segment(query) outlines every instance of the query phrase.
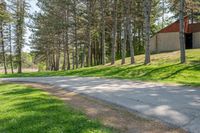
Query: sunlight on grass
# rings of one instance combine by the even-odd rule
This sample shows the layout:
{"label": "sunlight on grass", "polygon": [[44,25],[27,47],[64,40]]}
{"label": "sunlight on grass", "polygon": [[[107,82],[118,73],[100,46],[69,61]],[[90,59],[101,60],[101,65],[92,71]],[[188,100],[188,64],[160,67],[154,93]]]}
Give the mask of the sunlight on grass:
{"label": "sunlight on grass", "polygon": [[181,83],[187,85],[200,86],[200,49],[195,49],[191,50],[187,50],[187,63],[185,64],[179,64],[179,58],[180,54],[178,51],[166,53],[156,54],[151,56],[152,61],[150,65],[143,65],[144,55],[142,55],[136,56],[136,62],[138,62],[134,65],[129,65],[128,63],[130,62],[130,58],[126,59],[127,64],[123,65],[124,66],[120,65],[122,61],[116,61],[116,65],[112,66],[108,64],[104,66],[99,66],[68,71],[48,72],[44,72],[26,73],[22,74],[4,75],[0,75],[0,77],[4,78],[9,77],[35,77],[58,76],[80,76],[101,77],[112,78],[129,79],[134,80],[151,81],[168,82],[177,83]]}
{"label": "sunlight on grass", "polygon": [[89,120],[86,116],[79,112],[74,110],[70,107],[66,105],[61,101],[52,96],[45,92],[41,91],[38,89],[34,89],[29,87],[25,87],[20,85],[10,84],[11,85],[4,84],[0,84],[0,106],[1,104],[0,113],[0,133],[40,133],[38,132],[46,133],[111,133],[112,130],[103,126],[98,122],[91,120]]}

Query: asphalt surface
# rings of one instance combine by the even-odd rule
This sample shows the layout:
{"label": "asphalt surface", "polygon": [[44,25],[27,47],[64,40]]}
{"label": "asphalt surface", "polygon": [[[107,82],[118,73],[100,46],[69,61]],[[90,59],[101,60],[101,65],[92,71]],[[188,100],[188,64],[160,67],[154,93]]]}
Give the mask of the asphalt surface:
{"label": "asphalt surface", "polygon": [[69,90],[95,98],[114,104],[127,108],[128,110],[136,112],[139,115],[146,118],[158,120],[165,123],[169,124],[171,126],[180,127],[192,133],[200,133],[200,88],[196,88],[184,86],[160,84],[161,83],[151,83],[131,81],[127,80],[105,79],[100,78],[78,77],[40,77],[36,78],[20,78],[0,79],[2,81],[30,82],[39,83],[43,83],[55,86],[55,87],[62,88]]}

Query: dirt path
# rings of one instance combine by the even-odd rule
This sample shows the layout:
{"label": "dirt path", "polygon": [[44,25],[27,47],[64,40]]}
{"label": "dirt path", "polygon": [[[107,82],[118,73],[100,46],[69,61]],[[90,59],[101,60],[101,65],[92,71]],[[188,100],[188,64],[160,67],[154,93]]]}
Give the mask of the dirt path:
{"label": "dirt path", "polygon": [[159,122],[150,120],[147,120],[143,118],[139,117],[133,113],[131,113],[126,110],[119,107],[115,105],[108,104],[104,102],[81,95],[74,92],[68,91],[65,89],[52,87],[52,86],[40,84],[30,83],[19,83],[22,84],[36,88],[39,88],[50,93],[50,94],[55,96],[62,100],[67,104],[71,105],[74,108],[81,111],[86,114],[89,118],[96,119],[100,121],[105,125],[111,127],[112,127],[118,130],[122,133],[185,133],[185,131],[181,129],[177,128],[173,128]]}

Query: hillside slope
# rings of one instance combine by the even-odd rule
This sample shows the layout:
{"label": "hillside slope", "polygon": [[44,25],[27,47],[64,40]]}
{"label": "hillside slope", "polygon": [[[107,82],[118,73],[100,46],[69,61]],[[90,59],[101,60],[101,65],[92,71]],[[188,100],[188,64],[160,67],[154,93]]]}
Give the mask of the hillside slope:
{"label": "hillside slope", "polygon": [[[143,65],[144,55],[142,55],[136,56],[136,60],[137,64],[133,65],[126,64],[122,66],[120,63],[122,61],[118,61],[117,60],[116,65],[112,66],[108,64],[105,66],[100,66],[75,70],[68,71],[50,72],[44,72],[26,73],[22,74],[4,75],[0,75],[1,78],[10,77],[27,77],[50,76],[79,76],[102,77],[110,78],[129,79],[135,80],[150,81],[157,81],[162,82],[179,83],[187,85],[200,86],[200,49],[195,49],[193,50],[187,50],[187,63],[185,64],[180,64],[179,61],[179,57],[180,53],[176,51],[177,52],[172,52],[152,55],[151,58],[152,61],[150,65]],[[127,63],[130,62],[130,58],[127,58]]]}

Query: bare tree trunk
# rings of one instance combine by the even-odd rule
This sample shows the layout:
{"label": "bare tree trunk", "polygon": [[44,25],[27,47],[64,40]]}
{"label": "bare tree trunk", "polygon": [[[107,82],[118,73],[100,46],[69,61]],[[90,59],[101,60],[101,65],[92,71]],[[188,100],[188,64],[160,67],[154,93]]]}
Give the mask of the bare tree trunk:
{"label": "bare tree trunk", "polygon": [[149,64],[150,62],[150,20],[151,10],[152,0],[144,0],[143,2],[144,6],[144,10],[145,22],[145,29],[144,27],[145,31],[145,64]]}
{"label": "bare tree trunk", "polygon": [[16,43],[17,47],[16,45],[17,49],[16,47],[17,55],[18,70],[18,73],[22,73],[22,69],[21,56],[21,48],[20,33],[20,19],[21,21],[20,14],[20,2],[22,1],[18,0],[17,1],[17,15],[18,21],[16,25],[16,37],[17,39]]}
{"label": "bare tree trunk", "polygon": [[49,68],[46,68],[50,71],[52,71],[52,56],[53,55],[49,54],[48,60],[49,64],[48,62]]}
{"label": "bare tree trunk", "polygon": [[56,56],[56,71],[59,71],[60,67],[60,50],[59,50]]}
{"label": "bare tree trunk", "polygon": [[88,61],[87,64],[89,68],[91,65],[91,20],[92,22],[91,18],[92,20],[91,16],[92,18],[91,13],[91,5],[92,7],[91,2],[90,0],[87,0],[87,6],[88,12],[87,10],[88,16],[88,20],[87,29],[87,33],[88,37],[87,35],[88,39]]}
{"label": "bare tree trunk", "polygon": [[4,72],[6,75],[7,73],[7,68],[6,57],[5,46],[4,41],[3,28],[3,22],[0,23],[1,25],[0,24],[0,29],[1,39],[0,37],[1,41],[2,53],[3,58]]}
{"label": "bare tree trunk", "polygon": [[91,60],[90,58],[91,62],[91,66],[93,66],[93,50],[94,42],[95,41],[91,40],[92,41],[91,45],[92,43],[91,48]]}
{"label": "bare tree trunk", "polygon": [[60,48],[61,44],[60,46],[60,41],[56,42],[59,44],[56,45],[55,52],[55,69],[53,70],[58,71],[59,70],[60,62]]}
{"label": "bare tree trunk", "polygon": [[66,71],[64,70],[66,70],[67,58],[67,49],[65,37],[66,36],[64,32],[63,33],[63,47],[64,45],[63,50],[63,55],[64,53],[63,58],[63,65],[62,70]]}
{"label": "bare tree trunk", "polygon": [[74,71],[75,68],[75,47],[73,47],[72,56],[72,65]]}
{"label": "bare tree trunk", "polygon": [[56,69],[56,63],[55,54],[53,54],[52,59],[52,70],[55,71]]}
{"label": "bare tree trunk", "polygon": [[71,68],[70,58],[69,43],[69,15],[70,17],[69,5],[67,5],[67,9],[66,20],[67,26],[66,26],[65,41],[66,54],[67,58],[66,56],[67,59],[67,70],[70,70]]}
{"label": "bare tree trunk", "polygon": [[[66,44],[67,42],[67,70],[70,70],[71,69],[70,56],[69,50],[68,39],[67,40]],[[68,35],[67,34],[67,36],[68,36]]]}
{"label": "bare tree trunk", "polygon": [[79,54],[78,49],[77,36],[77,28],[75,31],[75,55],[76,69],[80,68],[79,67],[79,57],[78,59],[79,55],[78,57]]}
{"label": "bare tree trunk", "polygon": [[9,41],[10,47],[9,45],[10,50],[9,48],[10,56],[10,63],[12,75],[14,73],[13,62],[12,49],[12,28],[10,24],[9,27]]}
{"label": "bare tree trunk", "polygon": [[131,64],[134,64],[135,63],[134,52],[133,42],[133,38],[132,33],[133,35],[132,31],[132,27],[131,20],[132,16],[131,18],[131,9],[132,1],[130,0],[128,0],[127,4],[129,5],[127,5],[128,9],[128,21],[127,19],[128,23],[128,32],[129,42],[130,50],[131,60]]}
{"label": "bare tree trunk", "polygon": [[17,20],[16,29],[17,35],[16,33],[17,39],[17,55],[18,69],[18,73],[22,73],[22,48],[23,42],[24,26],[24,22],[25,6],[25,0],[17,0]]}
{"label": "bare tree trunk", "polygon": [[122,65],[126,63],[126,51],[127,37],[127,22],[125,22],[124,25],[124,35],[123,39],[124,39],[122,43],[122,47],[121,45],[122,49],[122,62],[121,63]]}
{"label": "bare tree trunk", "polygon": [[[101,37],[99,37],[97,41],[98,41],[98,53],[97,51],[98,57],[98,65],[102,64],[100,65],[102,65],[103,63],[103,59],[102,46]],[[106,57],[106,56],[105,55],[105,57]],[[105,64],[106,64],[106,63],[105,62]]]}
{"label": "bare tree trunk", "polygon": [[21,43],[18,49],[18,73],[22,73],[22,54],[21,47],[22,49]]}
{"label": "bare tree trunk", "polygon": [[65,23],[68,23],[66,17],[67,19],[67,10],[64,10],[63,13],[63,18],[62,23],[65,27],[62,31],[61,36],[62,34],[62,44],[63,48],[62,46],[63,52],[63,63],[62,70],[65,71],[66,70],[67,58],[67,51],[66,36],[66,31],[68,30],[65,30],[69,27],[65,25],[67,24]]}
{"label": "bare tree trunk", "polygon": [[181,58],[180,56],[181,62],[181,63],[185,63],[186,62],[186,58],[185,55],[186,57],[185,52],[185,37],[184,32],[185,34],[184,29],[184,12],[185,0],[180,0],[180,16],[179,14],[180,20],[180,31],[179,35],[180,41],[180,48],[181,56],[180,54]]}
{"label": "bare tree trunk", "polygon": [[77,36],[77,16],[76,7],[77,3],[76,5],[76,0],[74,0],[74,38],[75,44],[74,42],[75,46],[75,56],[76,70],[79,66],[79,62],[78,59],[79,61],[78,56],[78,49]]}
{"label": "bare tree trunk", "polygon": [[127,18],[128,20],[128,16],[127,7],[128,9],[127,5],[127,1],[124,1],[123,4],[124,4],[123,11],[123,15],[124,13],[123,17],[124,19],[122,20],[124,20],[123,24],[125,25],[123,25],[124,31],[124,35],[123,40],[124,38],[122,45],[122,62],[121,63],[122,65],[126,63],[126,52],[127,38],[128,24],[127,20],[128,22]]}
{"label": "bare tree trunk", "polygon": [[106,63],[106,55],[105,40],[105,6],[104,8],[105,4],[105,1],[104,0],[100,0],[101,15],[101,19],[102,23],[101,26],[101,30],[102,38],[101,36],[102,42],[101,40],[102,46],[102,64],[105,65]]}
{"label": "bare tree trunk", "polygon": [[133,44],[133,38],[131,29],[132,27],[130,23],[129,26],[129,38],[130,50],[131,60],[131,64],[134,64],[135,63],[135,59],[134,55],[135,55]]}
{"label": "bare tree trunk", "polygon": [[49,50],[47,48],[46,55],[46,71],[49,71],[51,69],[50,66],[51,62],[50,64],[50,57]]}
{"label": "bare tree trunk", "polygon": [[96,66],[98,61],[97,56],[97,51],[96,46],[97,48],[96,38],[94,41],[93,53],[94,65],[95,66]]}
{"label": "bare tree trunk", "polygon": [[165,2],[167,1],[163,0],[162,1],[162,9],[163,7],[162,16],[162,28],[164,28],[165,16]]}
{"label": "bare tree trunk", "polygon": [[68,24],[67,20],[66,17],[67,19],[67,14],[68,10],[64,10],[63,13],[63,18],[62,23],[65,27],[62,31],[61,35],[62,33],[62,39],[63,53],[63,63],[62,70],[65,71],[66,70],[67,58],[67,49],[66,46],[67,48],[66,43],[66,31],[68,30],[65,30],[69,27],[67,25],[66,27],[66,22]]}
{"label": "bare tree trunk", "polygon": [[194,22],[194,11],[195,10],[191,9],[191,24],[195,23]]}
{"label": "bare tree trunk", "polygon": [[82,47],[83,51],[82,56],[81,67],[82,69],[85,65],[85,56],[86,48],[86,44],[84,44],[83,49]]}
{"label": "bare tree trunk", "polygon": [[113,22],[112,37],[112,42],[111,57],[111,65],[115,64],[116,52],[116,48],[117,38],[116,40],[117,36],[117,6],[118,0],[114,0],[113,3],[113,11],[112,12],[113,16],[112,14],[113,18]]}

